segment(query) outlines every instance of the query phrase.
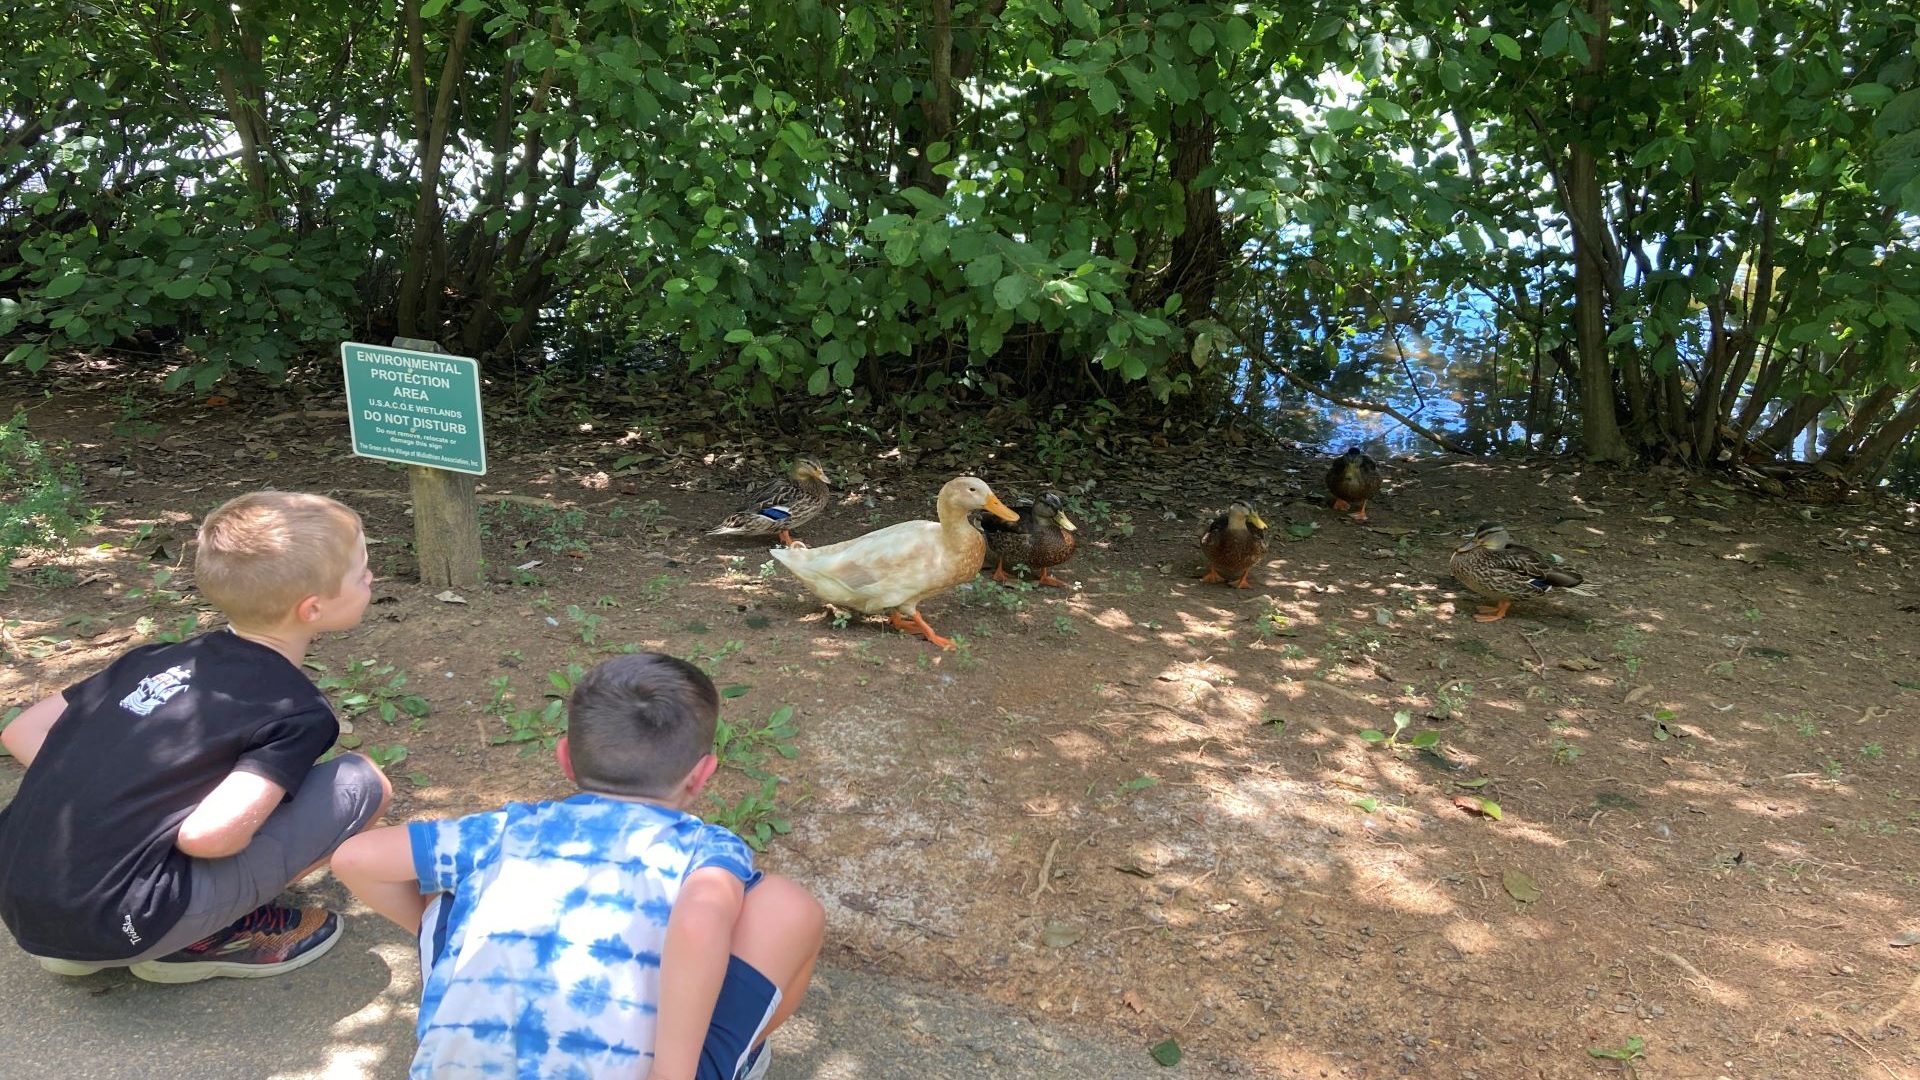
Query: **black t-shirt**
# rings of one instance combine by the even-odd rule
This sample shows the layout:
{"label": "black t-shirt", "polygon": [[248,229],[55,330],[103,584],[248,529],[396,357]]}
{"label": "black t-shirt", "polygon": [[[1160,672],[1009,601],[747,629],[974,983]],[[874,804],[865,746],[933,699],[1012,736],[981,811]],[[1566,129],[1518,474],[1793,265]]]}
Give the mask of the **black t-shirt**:
{"label": "black t-shirt", "polygon": [[80,961],[114,961],[137,955],[177,923],[188,903],[189,858],[174,847],[178,828],[194,808],[233,770],[251,772],[294,792],[339,733],[327,700],[302,672],[274,650],[222,630],[179,643],[144,647],[128,652],[103,671],[63,691],[66,704],[8,806],[0,812],[0,918],[25,950],[35,955]]}

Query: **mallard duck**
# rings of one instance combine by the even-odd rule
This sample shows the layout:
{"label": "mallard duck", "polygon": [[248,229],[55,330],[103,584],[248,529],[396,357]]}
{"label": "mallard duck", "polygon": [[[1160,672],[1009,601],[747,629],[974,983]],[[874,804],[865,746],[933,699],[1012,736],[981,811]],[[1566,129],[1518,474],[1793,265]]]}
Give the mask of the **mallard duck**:
{"label": "mallard duck", "polygon": [[1382,483],[1377,463],[1357,445],[1349,447],[1345,454],[1333,461],[1326,475],[1326,485],[1334,497],[1332,507],[1335,511],[1345,510],[1351,504],[1357,507],[1352,519],[1363,523],[1367,521],[1366,504],[1380,493]]}
{"label": "mallard duck", "polygon": [[1057,493],[1047,492],[1033,503],[1017,505],[1013,508],[1019,520],[1010,524],[982,514],[978,519],[984,532],[990,559],[995,562],[994,580],[1009,581],[1008,566],[1024,565],[1039,573],[1038,584],[1065,588],[1067,583],[1050,575],[1050,568],[1064,563],[1076,548],[1075,526],[1066,513],[1063,498]]}
{"label": "mallard duck", "polygon": [[935,633],[916,609],[919,601],[972,579],[979,572],[986,550],[985,536],[971,521],[970,512],[982,509],[1008,523],[1019,518],[978,478],[963,475],[945,483],[938,496],[938,522],[920,520],[899,523],[844,542],[813,549],[791,548],[773,549],[771,554],[822,600],[870,614],[887,613],[895,628],[915,634],[944,649],[952,647],[952,641]]}
{"label": "mallard duck", "polygon": [[1200,544],[1208,563],[1208,571],[1202,580],[1208,582],[1230,581],[1235,588],[1250,588],[1248,576],[1252,567],[1263,560],[1267,549],[1266,524],[1246,502],[1234,502],[1228,511],[1215,518],[1203,535]]}
{"label": "mallard duck", "polygon": [[1489,622],[1504,618],[1513,600],[1540,597],[1557,588],[1585,596],[1595,595],[1582,586],[1583,579],[1577,574],[1556,567],[1548,557],[1533,549],[1513,543],[1508,530],[1500,524],[1484,523],[1479,526],[1472,537],[1455,549],[1450,561],[1451,574],[1475,593],[1499,601],[1496,607],[1481,607],[1475,615],[1476,621]]}
{"label": "mallard duck", "polygon": [[827,506],[829,491],[827,477],[819,464],[811,459],[803,458],[795,462],[789,479],[775,479],[751,489],[745,497],[742,510],[727,517],[707,535],[714,536],[778,536],[782,543],[790,546],[796,543],[790,531],[816,518]]}

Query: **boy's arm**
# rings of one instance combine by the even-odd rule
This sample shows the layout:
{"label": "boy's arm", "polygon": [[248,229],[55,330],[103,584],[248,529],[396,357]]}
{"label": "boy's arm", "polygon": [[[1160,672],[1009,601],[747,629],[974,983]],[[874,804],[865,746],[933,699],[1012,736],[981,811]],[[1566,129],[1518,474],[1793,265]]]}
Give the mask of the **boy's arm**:
{"label": "boy's arm", "polygon": [[0,735],[0,742],[22,766],[28,766],[38,754],[51,728],[65,710],[66,703],[62,694],[53,694],[29,707],[11,722]]}
{"label": "boy's arm", "polygon": [[332,872],[355,895],[376,912],[417,935],[430,898],[421,893],[409,830],[406,826],[389,826],[370,830],[349,839],[336,850],[331,861]]}
{"label": "boy's arm", "polygon": [[725,869],[706,867],[689,874],[671,910],[662,954],[653,1063],[647,1080],[692,1080],[727,967],[733,930],[743,904],[744,886],[739,877]]}
{"label": "boy's arm", "polygon": [[174,846],[183,853],[196,858],[214,859],[235,855],[246,848],[256,832],[286,795],[286,788],[252,772],[235,769],[191,811],[178,830]]}

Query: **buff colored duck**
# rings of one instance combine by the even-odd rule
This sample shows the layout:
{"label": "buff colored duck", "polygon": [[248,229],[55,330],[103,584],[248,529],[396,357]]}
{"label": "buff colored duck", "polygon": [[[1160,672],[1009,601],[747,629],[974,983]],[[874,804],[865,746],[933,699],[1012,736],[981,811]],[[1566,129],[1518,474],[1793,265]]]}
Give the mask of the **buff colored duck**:
{"label": "buff colored duck", "polygon": [[983,532],[970,521],[972,511],[983,510],[1006,522],[1019,520],[980,478],[963,475],[945,483],[938,496],[938,521],[910,521],[893,525],[844,542],[811,549],[775,548],[770,554],[822,600],[869,614],[887,613],[895,628],[917,635],[944,649],[953,648],[952,640],[938,635],[917,611],[918,602],[972,579],[979,571],[987,549]]}

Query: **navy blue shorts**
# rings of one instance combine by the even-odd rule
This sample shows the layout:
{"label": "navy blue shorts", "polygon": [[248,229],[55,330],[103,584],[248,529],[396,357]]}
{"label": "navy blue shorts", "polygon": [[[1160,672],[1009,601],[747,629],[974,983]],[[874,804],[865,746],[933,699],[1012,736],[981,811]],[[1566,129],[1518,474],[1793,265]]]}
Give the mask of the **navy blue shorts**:
{"label": "navy blue shorts", "polygon": [[779,989],[760,972],[737,956],[729,956],[727,968],[695,1075],[696,1080],[734,1080],[745,1073],[752,1062],[753,1050],[778,1006],[781,996]]}

